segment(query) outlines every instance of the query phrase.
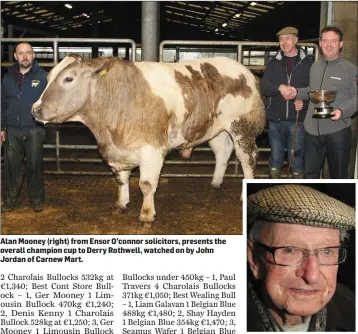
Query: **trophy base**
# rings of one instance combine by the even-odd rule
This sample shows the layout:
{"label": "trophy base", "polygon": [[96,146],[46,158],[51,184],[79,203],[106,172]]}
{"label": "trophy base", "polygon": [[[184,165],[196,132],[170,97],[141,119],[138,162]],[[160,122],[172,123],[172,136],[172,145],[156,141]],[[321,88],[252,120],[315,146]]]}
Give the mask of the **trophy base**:
{"label": "trophy base", "polygon": [[333,116],[330,114],[333,110],[333,108],[326,108],[323,107],[319,108],[315,108],[315,111],[312,117],[313,118],[319,118],[323,119],[327,118],[331,118]]}

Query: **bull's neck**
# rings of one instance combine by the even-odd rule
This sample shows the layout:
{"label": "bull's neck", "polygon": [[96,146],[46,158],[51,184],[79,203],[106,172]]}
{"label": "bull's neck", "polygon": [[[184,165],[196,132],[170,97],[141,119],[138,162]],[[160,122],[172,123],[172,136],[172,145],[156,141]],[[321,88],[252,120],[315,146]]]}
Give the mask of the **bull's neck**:
{"label": "bull's neck", "polygon": [[100,117],[94,117],[97,115],[94,115],[93,111],[89,110],[87,110],[83,115],[82,120],[83,124],[88,128],[89,128],[92,133],[96,139],[97,141],[101,141],[103,131],[104,132],[106,128],[106,127],[104,122],[101,122]]}

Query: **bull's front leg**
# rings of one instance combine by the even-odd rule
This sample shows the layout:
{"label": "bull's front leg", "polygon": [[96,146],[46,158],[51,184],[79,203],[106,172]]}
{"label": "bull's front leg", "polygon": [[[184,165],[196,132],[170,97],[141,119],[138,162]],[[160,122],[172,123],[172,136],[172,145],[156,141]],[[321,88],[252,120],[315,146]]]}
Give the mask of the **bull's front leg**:
{"label": "bull's front leg", "polygon": [[117,200],[115,204],[122,212],[126,210],[128,205],[130,201],[129,196],[129,178],[131,171],[123,170],[125,171],[121,171],[115,172],[116,178],[119,184],[118,189],[118,196]]}
{"label": "bull's front leg", "polygon": [[153,221],[156,213],[155,209],[154,200],[154,195],[156,191],[160,175],[164,160],[164,154],[163,150],[157,149],[151,146],[146,146],[141,149],[140,180],[139,184],[143,195],[143,202],[140,214],[139,219],[144,222],[149,222]]}

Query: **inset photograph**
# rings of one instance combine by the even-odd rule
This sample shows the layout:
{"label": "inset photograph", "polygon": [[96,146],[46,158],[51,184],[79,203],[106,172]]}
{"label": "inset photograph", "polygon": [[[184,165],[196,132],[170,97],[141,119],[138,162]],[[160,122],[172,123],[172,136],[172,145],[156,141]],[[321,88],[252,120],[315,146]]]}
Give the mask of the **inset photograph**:
{"label": "inset photograph", "polygon": [[326,183],[248,183],[246,203],[247,261],[247,332],[281,331],[292,331],[301,332],[313,331],[328,332],[355,331],[355,228],[356,224],[355,203],[355,183]]}

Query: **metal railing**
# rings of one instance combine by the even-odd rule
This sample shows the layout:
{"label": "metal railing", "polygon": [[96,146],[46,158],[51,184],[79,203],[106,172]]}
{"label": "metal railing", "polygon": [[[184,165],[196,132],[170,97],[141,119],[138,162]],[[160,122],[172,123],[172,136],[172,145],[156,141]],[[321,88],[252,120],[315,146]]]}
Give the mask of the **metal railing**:
{"label": "metal railing", "polygon": [[[172,45],[175,46],[206,46],[210,47],[215,46],[231,46],[236,47],[237,57],[237,61],[241,63],[243,62],[243,46],[255,46],[270,47],[274,46],[279,47],[279,42],[266,42],[244,41],[201,41],[191,40],[187,41],[169,40],[165,40],[160,43],[159,50],[159,59],[162,63],[163,57],[164,46]],[[319,60],[318,59],[319,53],[319,48],[317,44],[313,43],[298,43],[299,46],[307,47],[311,47],[315,49],[315,61]],[[252,70],[256,68],[256,70],[265,68],[265,66],[255,65],[253,66],[245,66]]]}
{"label": "metal railing", "polygon": [[[52,43],[53,47],[53,62],[39,62],[39,65],[45,67],[53,67],[58,64],[59,60],[59,43],[82,43],[105,44],[131,44],[132,50],[132,60],[135,61],[136,51],[136,43],[131,39],[109,39],[93,38],[89,39],[69,38],[0,38],[0,43],[18,43],[22,42],[35,43],[40,43],[47,42]],[[13,63],[6,62],[2,62],[0,66],[9,66]]]}
{"label": "metal railing", "polygon": [[[111,175],[113,172],[87,171],[73,171],[62,170],[61,163],[73,162],[86,163],[100,163],[104,160],[97,158],[67,158],[61,157],[61,151],[70,149],[73,150],[97,150],[97,145],[74,145],[76,144],[67,145],[61,144],[60,128],[77,127],[85,128],[81,125],[50,124],[46,127],[56,129],[54,144],[45,144],[44,149],[55,149],[55,157],[45,157],[44,162],[56,162],[56,170],[46,170],[45,174],[86,175]],[[63,38],[1,38],[0,42],[53,42],[54,59],[54,63],[38,63],[42,66],[54,66],[58,63],[59,43],[96,43],[100,44],[109,43],[128,43],[132,45],[132,59],[135,60],[136,52],[136,46],[133,40],[121,39],[85,39]],[[209,46],[237,46],[237,60],[242,63],[243,55],[243,46],[278,46],[278,42],[243,42],[221,41],[175,41],[164,41],[160,43],[160,62],[163,58],[164,45],[177,45],[186,46],[191,45],[200,46],[204,45]],[[166,160],[164,165],[212,165],[214,168],[215,160],[205,160],[201,161],[195,160]],[[241,162],[233,155],[229,160],[229,165],[234,165],[234,172],[225,174],[225,177],[243,177],[239,167]],[[212,177],[213,174],[171,173],[163,173],[162,177]],[[313,43],[299,43],[300,45],[315,48],[315,59],[318,60],[318,46]],[[193,152],[199,152],[212,151],[209,147],[193,148]],[[259,152],[269,152],[271,148],[259,148]],[[268,165],[268,161],[259,161],[258,166]],[[261,69],[263,66],[246,66],[252,69]],[[9,63],[1,63],[1,66],[7,66],[12,65]],[[258,174],[257,177],[268,177],[264,174]]]}

